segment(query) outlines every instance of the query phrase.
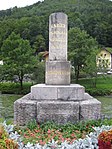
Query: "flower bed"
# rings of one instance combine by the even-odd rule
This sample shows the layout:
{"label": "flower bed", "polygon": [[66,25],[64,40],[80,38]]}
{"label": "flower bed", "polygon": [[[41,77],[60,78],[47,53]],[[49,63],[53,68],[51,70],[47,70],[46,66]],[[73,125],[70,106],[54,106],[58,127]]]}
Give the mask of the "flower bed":
{"label": "flower bed", "polygon": [[15,127],[12,125],[6,125],[5,121],[3,124],[2,122],[2,124],[6,131],[9,135],[9,138],[17,142],[18,146],[18,149],[96,149],[100,148],[98,146],[98,139],[99,133],[100,135],[103,131],[107,130],[107,131],[112,129],[112,126],[104,126],[104,125],[100,127],[94,127],[94,132],[89,133],[84,139],[80,139],[76,140],[73,141],[71,145],[67,140],[66,140],[59,144],[58,143],[58,142],[53,140],[53,139],[49,142],[47,144],[41,145],[39,143],[33,144],[28,142],[27,144],[23,144],[23,139],[13,128]]}
{"label": "flower bed", "polygon": [[100,134],[98,137],[98,141],[99,149],[112,149],[112,129],[108,131],[104,131],[101,133]]}

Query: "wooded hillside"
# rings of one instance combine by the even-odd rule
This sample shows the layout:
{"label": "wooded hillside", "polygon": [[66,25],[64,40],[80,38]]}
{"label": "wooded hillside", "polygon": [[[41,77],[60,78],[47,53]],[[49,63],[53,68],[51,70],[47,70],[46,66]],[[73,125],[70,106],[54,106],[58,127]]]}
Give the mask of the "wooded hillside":
{"label": "wooded hillside", "polygon": [[[29,40],[32,47],[33,47],[38,38],[41,34],[41,38],[45,40],[46,45],[45,46],[38,49],[38,52],[40,49],[40,51],[48,49],[48,18],[51,13],[59,11],[65,12],[68,16],[69,25],[69,29],[73,27],[78,27],[82,30],[86,30],[88,34],[89,34],[94,38],[96,38],[98,42],[101,46],[112,47],[112,2],[108,0],[45,0],[42,2],[38,2],[35,4],[27,7],[19,8],[15,7],[7,10],[0,11],[0,47],[2,47],[3,41],[13,32],[20,35],[23,39],[25,39]],[[41,40],[40,37],[38,40]]]}

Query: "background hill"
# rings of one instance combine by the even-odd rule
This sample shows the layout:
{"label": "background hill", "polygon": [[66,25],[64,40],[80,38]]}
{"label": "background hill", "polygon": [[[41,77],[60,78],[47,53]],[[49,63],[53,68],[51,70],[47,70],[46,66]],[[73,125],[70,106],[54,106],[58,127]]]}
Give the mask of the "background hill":
{"label": "background hill", "polygon": [[[29,40],[32,47],[34,46],[38,39],[39,40],[45,40],[45,46],[42,48],[40,48],[40,51],[48,49],[48,18],[51,13],[60,11],[66,13],[68,16],[69,26],[68,30],[69,29],[73,27],[78,27],[82,30],[86,30],[92,37],[96,38],[96,39],[101,46],[112,47],[112,2],[108,0],[45,0],[42,2],[38,2],[33,5],[27,7],[19,8],[15,7],[11,9],[0,11],[0,47],[2,47],[3,41],[13,32],[20,35],[23,39],[25,39]],[[37,38],[37,37],[41,35],[41,38]]]}

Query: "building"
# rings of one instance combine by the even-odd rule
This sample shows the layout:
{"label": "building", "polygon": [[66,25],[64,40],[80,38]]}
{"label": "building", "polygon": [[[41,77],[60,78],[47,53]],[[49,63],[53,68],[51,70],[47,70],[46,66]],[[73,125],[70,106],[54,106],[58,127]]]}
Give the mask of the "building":
{"label": "building", "polygon": [[102,48],[98,55],[97,56],[97,65],[100,69],[101,68],[109,70],[112,69],[112,48]]}
{"label": "building", "polygon": [[1,59],[0,61],[0,65],[3,65],[3,61]]}

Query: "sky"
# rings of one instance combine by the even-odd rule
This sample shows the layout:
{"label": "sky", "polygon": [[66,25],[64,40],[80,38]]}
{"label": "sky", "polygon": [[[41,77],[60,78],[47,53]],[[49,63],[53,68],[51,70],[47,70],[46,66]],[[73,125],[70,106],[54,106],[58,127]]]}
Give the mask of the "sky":
{"label": "sky", "polygon": [[[23,7],[34,4],[35,3],[39,1],[44,1],[42,0],[1,0],[0,5],[0,10],[4,10],[15,7],[15,6],[19,7]],[[111,1],[112,1],[112,0],[109,0]]]}
{"label": "sky", "polygon": [[16,6],[18,7],[22,7],[26,6],[31,5],[39,1],[43,1],[41,0],[1,0],[0,5],[0,10],[5,10],[9,8],[12,8]]}

